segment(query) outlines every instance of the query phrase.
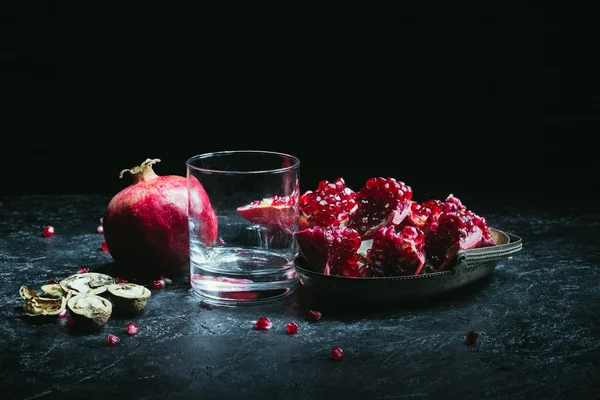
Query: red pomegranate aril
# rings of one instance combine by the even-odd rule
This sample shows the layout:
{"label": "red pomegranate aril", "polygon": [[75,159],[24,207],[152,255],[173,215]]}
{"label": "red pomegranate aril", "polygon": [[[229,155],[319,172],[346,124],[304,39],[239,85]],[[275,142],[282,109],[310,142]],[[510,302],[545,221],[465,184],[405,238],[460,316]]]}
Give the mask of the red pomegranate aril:
{"label": "red pomegranate aril", "polygon": [[66,309],[62,311],[58,314],[56,315],[60,318],[63,318],[67,316],[67,312],[68,312]]}
{"label": "red pomegranate aril", "polygon": [[471,345],[475,344],[475,343],[477,340],[479,335],[475,332],[473,331],[469,331],[466,336],[465,341],[466,344]]}
{"label": "red pomegranate aril", "polygon": [[47,282],[47,285],[58,284],[60,283],[58,281],[54,279],[55,280],[51,280]]}
{"label": "red pomegranate aril", "polygon": [[117,283],[128,283],[128,280],[120,277],[115,277],[116,284]]}
{"label": "red pomegranate aril", "polygon": [[286,325],[286,329],[289,334],[297,334],[298,330],[299,327],[297,323],[293,321],[292,321],[287,324]]}
{"label": "red pomegranate aril", "polygon": [[42,235],[45,237],[52,237],[55,233],[55,229],[53,226],[47,225],[43,230]]}
{"label": "red pomegranate aril", "polygon": [[77,270],[77,274],[82,274],[87,273],[89,272],[89,268],[87,267],[82,267]]}
{"label": "red pomegranate aril", "polygon": [[165,276],[160,276],[160,279],[164,281],[166,285],[168,285],[172,284],[172,279],[169,278]]}
{"label": "red pomegranate aril", "polygon": [[113,334],[109,334],[108,337],[108,345],[111,346],[115,346],[120,343],[120,338],[117,336]]}
{"label": "red pomegranate aril", "polygon": [[157,279],[159,280],[154,280],[150,285],[152,289],[161,289],[165,287],[166,285],[165,281],[161,279]]}
{"label": "red pomegranate aril", "polygon": [[269,319],[269,318],[265,316],[262,316],[256,321],[255,325],[257,329],[266,330],[268,330],[272,328],[272,323]]}
{"label": "red pomegranate aril", "polygon": [[102,234],[104,233],[104,227],[101,225],[97,227],[97,233]]}
{"label": "red pomegranate aril", "polygon": [[341,360],[343,357],[343,350],[338,346],[333,346],[330,352],[330,358],[334,360]]}
{"label": "red pomegranate aril", "polygon": [[101,244],[101,250],[104,251],[108,251],[108,247],[106,241],[103,241]]}
{"label": "red pomegranate aril", "polygon": [[306,320],[311,321],[317,321],[321,319],[322,315],[319,311],[312,310],[308,310],[305,316]]}
{"label": "red pomegranate aril", "polygon": [[137,334],[139,330],[138,326],[134,323],[133,322],[129,322],[126,326],[126,330],[128,335],[133,335]]}

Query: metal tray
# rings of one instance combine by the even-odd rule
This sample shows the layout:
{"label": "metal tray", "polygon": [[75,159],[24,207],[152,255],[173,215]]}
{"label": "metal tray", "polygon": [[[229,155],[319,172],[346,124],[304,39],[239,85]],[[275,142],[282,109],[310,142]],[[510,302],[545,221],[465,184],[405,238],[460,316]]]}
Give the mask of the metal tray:
{"label": "metal tray", "polygon": [[370,278],[351,278],[326,275],[309,270],[305,261],[300,255],[293,261],[301,283],[302,295],[310,297],[313,301],[322,302],[334,302],[346,304],[359,302],[363,303],[375,303],[390,304],[407,303],[435,297],[460,289],[490,275],[496,267],[498,261],[506,258],[522,249],[522,239],[516,235],[492,228],[491,232],[496,241],[497,246],[459,251],[456,256],[452,268],[440,272],[430,273],[413,276]]}

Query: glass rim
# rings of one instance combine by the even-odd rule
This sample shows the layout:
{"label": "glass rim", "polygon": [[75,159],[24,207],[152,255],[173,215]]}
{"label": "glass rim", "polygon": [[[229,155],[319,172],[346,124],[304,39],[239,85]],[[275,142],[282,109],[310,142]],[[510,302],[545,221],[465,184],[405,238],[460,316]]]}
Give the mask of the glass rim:
{"label": "glass rim", "polygon": [[[225,151],[219,151],[203,153],[189,157],[186,161],[186,166],[190,169],[201,172],[208,173],[231,174],[241,174],[239,175],[250,174],[281,173],[293,170],[299,167],[300,163],[299,158],[290,154],[276,151],[258,150],[227,150]],[[277,156],[290,159],[294,162],[291,166],[270,169],[266,169],[246,171],[230,170],[207,168],[197,167],[191,163],[197,160],[205,159],[217,156],[228,156],[236,154],[249,154]]]}

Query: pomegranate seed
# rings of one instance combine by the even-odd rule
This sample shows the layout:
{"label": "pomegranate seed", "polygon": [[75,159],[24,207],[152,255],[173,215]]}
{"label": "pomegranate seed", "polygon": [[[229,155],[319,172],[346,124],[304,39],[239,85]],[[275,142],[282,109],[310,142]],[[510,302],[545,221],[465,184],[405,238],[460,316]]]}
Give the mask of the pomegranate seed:
{"label": "pomegranate seed", "polygon": [[100,224],[97,228],[97,233],[102,234],[104,233],[103,226],[101,225]]}
{"label": "pomegranate seed", "polygon": [[343,351],[340,347],[336,346],[334,346],[331,350],[330,355],[331,359],[336,360],[341,360],[343,357]]}
{"label": "pomegranate seed", "polygon": [[103,241],[101,245],[101,250],[104,251],[108,251],[108,247],[106,243],[106,241]]}
{"label": "pomegranate seed", "polygon": [[115,279],[116,283],[128,283],[128,280],[120,277],[116,277]]}
{"label": "pomegranate seed", "polygon": [[272,322],[265,316],[261,316],[256,322],[256,328],[266,330],[271,329],[272,325]]}
{"label": "pomegranate seed", "polygon": [[311,321],[316,321],[320,320],[322,315],[320,312],[313,310],[309,310],[306,314],[306,320]]}
{"label": "pomegranate seed", "polygon": [[160,279],[164,281],[166,285],[172,284],[172,280],[169,278],[165,276],[160,276]]}
{"label": "pomegranate seed", "polygon": [[42,235],[45,237],[51,237],[55,234],[55,230],[53,226],[47,225],[43,230]]}
{"label": "pomegranate seed", "polygon": [[138,333],[139,329],[137,325],[135,323],[131,322],[129,322],[126,326],[127,334],[129,335],[133,335],[137,333]]}
{"label": "pomegranate seed", "polygon": [[154,289],[161,289],[165,287],[165,281],[161,279],[157,280],[156,280],[151,283],[151,288]]}
{"label": "pomegranate seed", "polygon": [[49,285],[57,284],[60,283],[56,280],[51,280],[46,283]]}
{"label": "pomegranate seed", "polygon": [[67,311],[66,309],[62,311],[58,314],[57,314],[59,318],[63,318],[67,316]]}
{"label": "pomegranate seed", "polygon": [[465,343],[469,345],[472,345],[476,342],[479,335],[473,331],[469,331],[466,336]]}
{"label": "pomegranate seed", "polygon": [[120,342],[120,338],[117,336],[113,334],[109,334],[108,337],[108,345],[111,346],[115,346]]}
{"label": "pomegranate seed", "polygon": [[298,330],[298,324],[293,321],[292,321],[287,324],[286,325],[286,329],[289,334],[297,334]]}
{"label": "pomegranate seed", "polygon": [[89,272],[89,268],[87,267],[81,267],[83,268],[79,268],[77,271],[78,274],[88,273]]}

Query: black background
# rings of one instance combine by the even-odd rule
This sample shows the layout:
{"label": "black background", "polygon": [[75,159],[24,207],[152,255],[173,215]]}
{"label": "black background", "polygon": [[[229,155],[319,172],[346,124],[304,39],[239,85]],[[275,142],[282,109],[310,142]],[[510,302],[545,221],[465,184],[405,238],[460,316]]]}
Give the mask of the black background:
{"label": "black background", "polygon": [[492,7],[476,3],[458,5],[445,2],[413,9],[394,7],[324,9],[322,5],[297,4],[288,8],[229,5],[218,10],[188,4],[146,2],[140,5],[2,1],[0,21],[0,57],[1,95],[7,104],[0,109],[1,194],[115,193],[127,184],[117,173],[148,158],[161,158],[156,173],[185,175],[185,160],[194,154],[225,149],[263,149],[291,153],[301,158],[301,190],[313,189],[320,180],[342,177],[356,190],[371,176],[391,176],[411,184],[417,199],[441,198],[452,192],[459,197],[505,204],[593,207],[598,186],[598,160],[595,139],[599,126],[600,96],[596,57],[597,30],[593,10],[571,5],[558,8],[531,2]]}

